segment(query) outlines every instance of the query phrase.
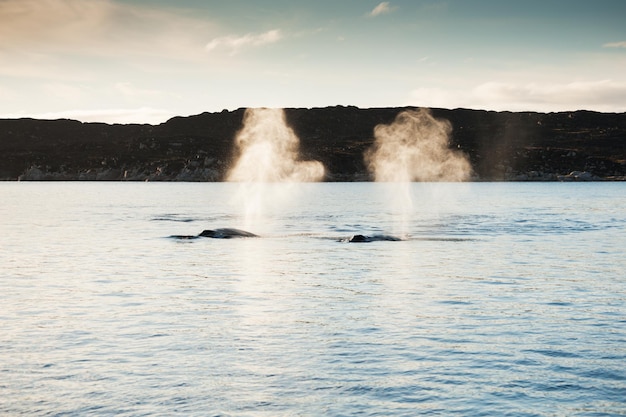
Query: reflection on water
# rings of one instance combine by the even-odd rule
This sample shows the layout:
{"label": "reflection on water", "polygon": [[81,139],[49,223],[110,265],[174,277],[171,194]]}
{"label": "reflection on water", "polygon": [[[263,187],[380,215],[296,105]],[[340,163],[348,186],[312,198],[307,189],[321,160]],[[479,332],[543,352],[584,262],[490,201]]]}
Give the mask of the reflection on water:
{"label": "reflection on water", "polygon": [[626,242],[625,192],[616,184],[412,184],[414,201],[421,201],[409,215],[407,240],[353,244],[340,241],[351,236],[392,233],[400,219],[388,205],[384,184],[304,184],[293,204],[266,211],[269,227],[260,238],[176,240],[170,235],[198,235],[202,230],[237,226],[241,215],[230,206],[233,184],[1,184],[0,231],[5,243],[0,253],[2,298],[0,345],[0,415],[160,414],[171,415],[450,415],[617,415],[625,413],[626,372],[623,345],[626,336],[623,246]]}

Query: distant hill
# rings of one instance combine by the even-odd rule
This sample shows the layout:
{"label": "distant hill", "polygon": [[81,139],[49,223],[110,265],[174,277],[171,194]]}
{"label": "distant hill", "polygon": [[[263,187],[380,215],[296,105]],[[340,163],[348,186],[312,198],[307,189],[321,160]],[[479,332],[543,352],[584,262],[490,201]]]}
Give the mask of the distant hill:
{"label": "distant hill", "polygon": [[[0,119],[0,179],[5,180],[222,181],[232,161],[234,137],[241,128],[244,109],[171,118],[160,125],[86,123],[70,120]],[[432,109],[433,116],[449,120],[453,128],[449,146],[467,153],[474,170],[474,180],[485,181],[565,180],[623,180],[626,175],[626,113],[601,113],[586,111],[551,113],[519,112],[498,112],[461,109]],[[326,181],[363,181],[372,180],[363,162],[363,153],[373,142],[373,130],[376,125],[391,123],[404,108],[362,108],[338,106],[312,109],[295,108],[285,110],[287,121],[300,138],[302,159],[319,160],[326,166]]]}

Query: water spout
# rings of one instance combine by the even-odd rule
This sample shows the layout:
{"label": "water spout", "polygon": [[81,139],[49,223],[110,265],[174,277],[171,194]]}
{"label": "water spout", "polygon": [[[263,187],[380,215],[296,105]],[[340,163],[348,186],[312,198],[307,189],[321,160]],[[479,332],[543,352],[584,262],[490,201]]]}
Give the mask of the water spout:
{"label": "water spout", "polygon": [[243,127],[238,133],[235,139],[236,153],[235,161],[227,176],[227,181],[241,183],[235,201],[242,206],[245,228],[254,227],[256,231],[264,223],[266,210],[273,206],[285,204],[293,191],[290,184],[301,182],[311,182],[323,180],[325,167],[318,161],[301,161],[299,153],[299,139],[293,130],[287,125],[283,109],[252,108],[245,111],[243,122]]}
{"label": "water spout", "polygon": [[446,120],[434,118],[428,109],[402,111],[392,123],[387,125],[383,124],[376,126],[374,130],[375,142],[365,153],[364,159],[376,182],[387,182],[391,208],[398,216],[397,232],[406,234],[407,225],[413,211],[413,201],[411,182],[465,181],[469,179],[471,172],[471,166],[465,154],[449,148],[449,139],[452,128],[450,123]]}

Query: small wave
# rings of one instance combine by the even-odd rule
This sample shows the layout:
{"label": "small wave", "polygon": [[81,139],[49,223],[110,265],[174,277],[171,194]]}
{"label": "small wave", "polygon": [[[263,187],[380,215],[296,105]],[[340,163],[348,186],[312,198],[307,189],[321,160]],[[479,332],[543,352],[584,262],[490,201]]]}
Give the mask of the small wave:
{"label": "small wave", "polygon": [[155,221],[161,221],[180,222],[187,223],[199,220],[199,219],[192,218],[188,217],[181,217],[180,215],[176,214],[165,214],[160,216],[154,217],[150,220]]}
{"label": "small wave", "polygon": [[199,238],[201,236],[195,235],[171,235],[166,238],[177,240],[183,240],[181,241],[190,240],[194,240]]}
{"label": "small wave", "polygon": [[558,350],[550,349],[544,350],[540,349],[538,350],[527,350],[527,352],[536,353],[545,356],[551,357],[574,358],[578,358],[581,356],[573,352],[562,351]]}
{"label": "small wave", "polygon": [[474,238],[452,237],[411,237],[405,240],[426,241],[431,241],[438,242],[436,241],[447,242],[460,242],[475,241],[479,239]]}
{"label": "small wave", "polygon": [[590,378],[607,380],[618,381],[626,381],[626,374],[623,372],[606,369],[594,369],[584,372],[582,372],[581,375],[582,376]]}
{"label": "small wave", "polygon": [[564,218],[553,213],[520,213],[517,217],[507,218],[491,215],[452,215],[442,220],[435,220],[415,225],[415,230],[425,234],[429,233],[449,235],[455,235],[459,234],[481,236],[514,235],[534,236],[575,234],[606,230],[621,226],[612,222],[592,222],[577,218]]}
{"label": "small wave", "polygon": [[471,305],[472,303],[472,302],[456,300],[443,300],[439,301],[440,304],[453,305]]}

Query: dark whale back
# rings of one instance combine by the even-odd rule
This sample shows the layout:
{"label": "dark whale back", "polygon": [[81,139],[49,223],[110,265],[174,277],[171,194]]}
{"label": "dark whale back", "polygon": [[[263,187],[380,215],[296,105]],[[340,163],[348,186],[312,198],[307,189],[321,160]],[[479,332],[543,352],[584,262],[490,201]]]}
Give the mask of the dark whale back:
{"label": "dark whale back", "polygon": [[378,235],[368,236],[358,234],[360,235],[354,235],[348,242],[355,243],[362,243],[378,241],[399,241],[403,240],[395,236],[385,235]]}
{"label": "dark whale back", "polygon": [[205,230],[197,236],[206,237],[219,239],[242,238],[258,237],[258,235],[242,230],[234,228],[221,228],[213,230]]}

